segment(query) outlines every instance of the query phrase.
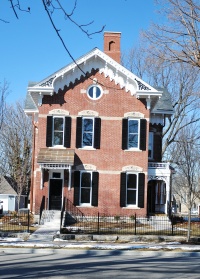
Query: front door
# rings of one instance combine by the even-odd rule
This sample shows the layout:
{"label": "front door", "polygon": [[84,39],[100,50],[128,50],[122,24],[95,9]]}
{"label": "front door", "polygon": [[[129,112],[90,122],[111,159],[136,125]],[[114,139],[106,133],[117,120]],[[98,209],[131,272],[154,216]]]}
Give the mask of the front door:
{"label": "front door", "polygon": [[150,181],[149,181],[148,185],[147,200],[147,214],[150,215],[155,213],[155,186],[152,180]]}
{"label": "front door", "polygon": [[50,179],[50,184],[49,201],[49,209],[52,210],[61,210],[62,198],[62,179]]}

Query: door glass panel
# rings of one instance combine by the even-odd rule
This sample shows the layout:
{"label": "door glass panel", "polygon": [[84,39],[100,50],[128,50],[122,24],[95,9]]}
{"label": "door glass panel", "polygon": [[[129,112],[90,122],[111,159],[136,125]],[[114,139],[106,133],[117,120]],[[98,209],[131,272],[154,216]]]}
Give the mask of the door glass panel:
{"label": "door glass panel", "polygon": [[62,179],[50,179],[50,185],[49,202],[49,209],[52,210],[61,210],[62,196]]}

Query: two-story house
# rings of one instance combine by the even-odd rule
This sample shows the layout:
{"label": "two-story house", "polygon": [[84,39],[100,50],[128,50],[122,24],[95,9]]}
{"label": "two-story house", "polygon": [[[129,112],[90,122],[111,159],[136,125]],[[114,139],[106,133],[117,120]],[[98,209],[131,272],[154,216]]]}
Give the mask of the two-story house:
{"label": "two-story house", "polygon": [[169,93],[161,89],[154,88],[125,68],[120,63],[120,42],[121,32],[104,32],[104,52],[96,48],[85,54],[74,63],[70,64],[37,83],[29,83],[26,99],[25,112],[32,116],[33,126],[33,147],[32,174],[30,196],[30,209],[37,216],[43,209],[58,210],[62,208],[63,200],[67,200],[86,215],[94,215],[99,213],[106,215],[132,215],[136,213],[142,215],[154,213],[167,213],[170,197],[170,171],[169,164],[162,163],[161,153],[162,141],[162,131],[166,118],[173,114]]}

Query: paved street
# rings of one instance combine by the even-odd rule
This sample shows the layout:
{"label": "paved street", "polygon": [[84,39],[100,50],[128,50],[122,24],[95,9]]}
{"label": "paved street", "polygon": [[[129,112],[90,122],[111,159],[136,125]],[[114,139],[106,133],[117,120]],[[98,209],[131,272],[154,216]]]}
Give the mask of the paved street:
{"label": "paved street", "polygon": [[169,252],[135,251],[105,250],[55,249],[14,248],[16,249],[2,248],[0,250],[0,279],[9,278],[53,278],[57,279],[68,278],[132,278],[150,278],[154,279],[161,278],[182,278],[180,279],[188,278],[192,279],[200,277],[200,253],[196,252]]}

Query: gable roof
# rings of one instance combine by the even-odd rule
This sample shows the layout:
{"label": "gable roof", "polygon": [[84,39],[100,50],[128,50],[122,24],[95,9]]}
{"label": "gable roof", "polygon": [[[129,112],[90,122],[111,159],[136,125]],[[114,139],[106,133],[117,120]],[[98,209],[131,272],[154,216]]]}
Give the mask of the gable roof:
{"label": "gable roof", "polygon": [[28,89],[26,100],[25,113],[37,110],[38,105],[42,105],[42,99],[43,95],[53,95],[54,93],[58,93],[58,89],[63,89],[65,85],[75,82],[76,79],[80,79],[84,75],[89,72],[93,69],[98,69],[101,74],[104,74],[105,77],[109,77],[111,81],[115,81],[115,84],[119,84],[120,88],[124,88],[126,92],[131,92],[129,93],[137,98],[142,98],[161,97],[163,92],[154,88],[128,70],[109,56],[97,48],[95,48],[78,59],[77,58],[76,63],[73,62],[62,68],[56,72],[41,81],[37,83],[29,84]]}
{"label": "gable roof", "polygon": [[167,89],[163,88],[158,88],[158,90],[162,90],[163,93],[160,99],[159,97],[158,99],[155,103],[154,107],[151,109],[151,113],[158,114],[163,114],[172,115],[174,113],[174,109],[172,105],[171,97]]}
{"label": "gable roof", "polygon": [[5,176],[0,176],[0,194],[4,194],[17,195],[16,191],[15,191],[11,185],[11,181],[10,178],[9,178]]}

